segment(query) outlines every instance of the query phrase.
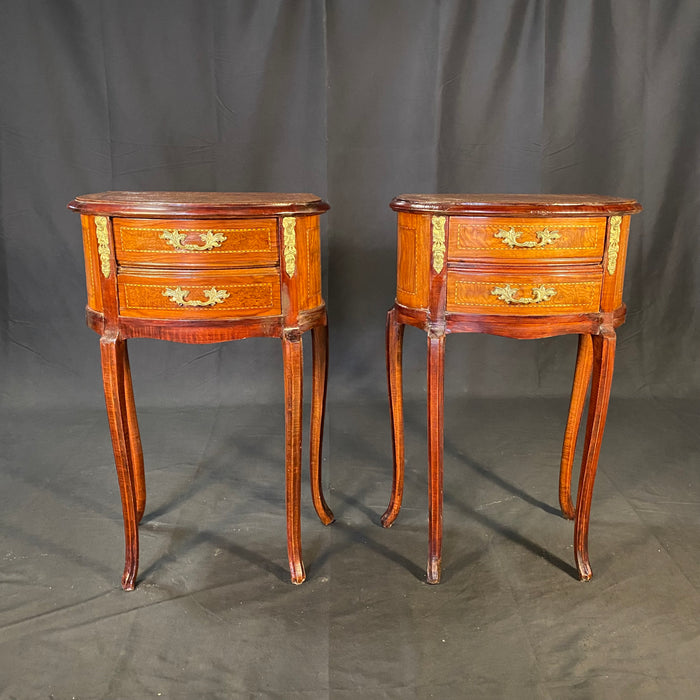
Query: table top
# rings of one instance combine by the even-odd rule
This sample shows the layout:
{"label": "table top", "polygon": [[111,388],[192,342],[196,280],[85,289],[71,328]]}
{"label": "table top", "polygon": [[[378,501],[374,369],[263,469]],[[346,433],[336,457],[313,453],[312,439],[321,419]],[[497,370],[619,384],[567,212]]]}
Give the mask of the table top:
{"label": "table top", "polygon": [[307,193],[226,192],[166,191],[108,191],[78,196],[68,204],[68,208],[87,214],[134,216],[274,216],[289,214],[316,214],[324,212],[330,208],[328,204],[315,195]]}
{"label": "table top", "polygon": [[439,213],[451,215],[509,215],[550,216],[574,214],[590,215],[631,214],[642,210],[640,204],[634,199],[604,196],[593,194],[576,195],[556,194],[402,194],[393,199],[390,205],[393,210],[420,213]]}

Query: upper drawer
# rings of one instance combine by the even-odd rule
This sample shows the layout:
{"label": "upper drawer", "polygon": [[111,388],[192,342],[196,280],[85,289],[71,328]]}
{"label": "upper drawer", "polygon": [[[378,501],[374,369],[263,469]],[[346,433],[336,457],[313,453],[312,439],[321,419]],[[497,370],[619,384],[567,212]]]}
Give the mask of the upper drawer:
{"label": "upper drawer", "polygon": [[602,259],[606,232],[606,217],[532,217],[524,218],[502,217],[451,217],[449,223],[449,239],[448,258],[453,260],[484,259],[523,261],[545,260],[571,258],[589,261],[598,261]]}
{"label": "upper drawer", "polygon": [[138,219],[114,218],[113,226],[117,260],[121,263],[132,263],[162,267],[219,267],[268,265],[275,264],[278,259],[277,234],[277,218],[224,220],[220,219]]}

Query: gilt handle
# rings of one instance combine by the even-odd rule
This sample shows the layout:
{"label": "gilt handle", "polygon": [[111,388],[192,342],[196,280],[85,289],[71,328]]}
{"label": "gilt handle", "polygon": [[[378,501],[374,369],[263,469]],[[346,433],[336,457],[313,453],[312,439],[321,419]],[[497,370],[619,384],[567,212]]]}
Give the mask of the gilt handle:
{"label": "gilt handle", "polygon": [[522,292],[520,290],[507,284],[503,286],[495,287],[490,293],[508,304],[535,304],[547,301],[557,294],[555,288],[549,288],[544,285],[532,288],[532,296],[528,297],[517,296]]}
{"label": "gilt handle", "polygon": [[184,242],[188,234],[177,230],[164,230],[159,237],[164,240],[170,245],[177,250],[186,251],[207,251],[220,246],[228,239],[223,233],[210,230],[200,234],[199,238],[203,241],[201,245],[188,243]]}
{"label": "gilt handle", "polygon": [[560,238],[560,233],[556,230],[550,231],[547,227],[535,233],[537,240],[533,241],[520,241],[519,238],[523,233],[517,230],[513,227],[507,230],[501,229],[493,235],[496,238],[502,239],[503,243],[507,245],[511,248],[540,248],[550,244]]}
{"label": "gilt handle", "polygon": [[168,287],[161,293],[179,306],[196,307],[207,307],[222,303],[230,296],[229,292],[225,290],[218,290],[214,287],[202,291],[207,300],[188,300],[187,297],[191,292],[188,290],[184,290],[179,286],[173,289]]}

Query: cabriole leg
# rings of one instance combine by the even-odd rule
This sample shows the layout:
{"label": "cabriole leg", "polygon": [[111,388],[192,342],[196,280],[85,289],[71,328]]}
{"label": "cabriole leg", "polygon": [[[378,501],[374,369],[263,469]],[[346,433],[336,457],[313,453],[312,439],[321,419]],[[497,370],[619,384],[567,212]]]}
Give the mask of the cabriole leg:
{"label": "cabriole leg", "polygon": [[434,337],[428,334],[428,370],[427,374],[428,408],[429,503],[429,552],[427,570],[428,583],[435,584],[439,582],[441,573],[442,530],[443,488],[444,407],[444,357],[445,335]]}
{"label": "cabriole leg", "polygon": [[102,336],[100,343],[102,368],[106,405],[121,498],[125,537],[125,565],[121,583],[123,590],[133,590],[137,573],[139,554],[138,523],[134,482],[134,471],[131,461],[131,443],[127,405],[126,377],[125,368],[128,362],[125,358],[126,347],[124,341],[115,334]]}
{"label": "cabriole leg", "polygon": [[313,368],[312,385],[312,395],[310,429],[310,479],[313,504],[317,514],[325,526],[334,521],[334,516],[324,499],[322,487],[322,445],[328,373],[328,329],[326,324],[317,326],[312,329],[312,364]]}
{"label": "cabriole leg", "polygon": [[306,579],[302,560],[300,510],[301,482],[302,416],[303,382],[303,360],[301,335],[298,330],[284,335],[282,339],[283,353],[285,400],[285,453],[287,542],[289,566],[292,584],[300,584]]}
{"label": "cabriole leg", "polygon": [[592,575],[588,551],[588,536],[591,502],[598,461],[608,408],[613,373],[616,338],[614,331],[608,330],[592,338],[593,364],[591,394],[582,465],[577,496],[574,543],[576,565],[581,580],[589,580]]}
{"label": "cabriole leg", "polygon": [[562,451],[559,481],[559,500],[563,516],[572,520],[575,516],[575,509],[572,502],[571,493],[572,469],[578,433],[591,377],[593,362],[592,340],[590,334],[580,334],[579,338],[575,372],[568,417]]}
{"label": "cabriole leg", "polygon": [[388,528],[394,523],[401,507],[404,483],[404,430],[402,380],[402,351],[404,331],[405,326],[397,321],[396,310],[392,308],[387,314],[386,331],[386,358],[393,451],[393,481],[390,502],[381,519],[383,527]]}
{"label": "cabriole leg", "polygon": [[125,396],[125,403],[128,429],[130,453],[136,504],[136,519],[139,523],[143,516],[146,500],[146,490],[143,453],[135,405],[127,343],[126,339],[123,343],[123,365]]}

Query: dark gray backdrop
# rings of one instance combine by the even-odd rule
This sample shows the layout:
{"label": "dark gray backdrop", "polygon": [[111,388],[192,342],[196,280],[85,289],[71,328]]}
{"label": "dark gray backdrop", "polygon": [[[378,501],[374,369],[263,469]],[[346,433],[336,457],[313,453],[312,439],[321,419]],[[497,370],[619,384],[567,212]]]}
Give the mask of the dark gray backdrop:
{"label": "dark gray backdrop", "polygon": [[[493,0],[473,1],[307,0],[287,1],[26,0],[0,2],[0,316],[2,327],[2,395],[14,406],[97,404],[101,399],[96,337],[83,326],[85,295],[79,219],[64,206],[76,194],[112,189],[164,189],[312,191],[328,199],[333,208],[325,218],[325,283],[332,327],[331,399],[360,399],[384,394],[383,325],[395,284],[395,220],[387,202],[400,192],[589,192],[637,197],[646,209],[633,219],[625,295],[629,308],[628,324],[621,330],[614,392],[618,394],[696,395],[700,386],[697,314],[700,85],[700,4],[695,0]],[[260,339],[220,346],[191,347],[145,341],[132,342],[137,401],[165,405],[277,401],[281,396],[279,345]],[[569,390],[575,344],[571,337],[532,342],[462,335],[448,342],[448,392],[479,395],[564,394]],[[411,331],[407,335],[407,392],[417,396],[423,391],[424,337]]]}
{"label": "dark gray backdrop", "polygon": [[[621,698],[697,698],[700,681],[700,508],[698,502],[698,265],[700,3],[696,0],[326,0],[111,0],[0,0],[0,548],[0,698],[275,698],[308,700]],[[313,512],[305,483],[302,511],[306,583],[290,586],[285,561],[283,402],[279,342],[267,339],[199,347],[137,339],[130,345],[148,474],[149,500],[141,531],[141,569],[134,593],[119,590],[124,535],[99,373],[97,336],[84,326],[85,293],[79,218],[64,207],[76,193],[124,189],[312,190],[334,206],[323,219],[325,283],[333,336],[325,492],[338,521],[324,529]],[[400,519],[390,531],[377,524],[391,489],[391,453],[384,379],[383,323],[395,290],[395,218],[387,202],[405,191],[590,192],[637,197],[646,210],[633,218],[627,279],[628,323],[620,329],[614,392],[597,480],[591,534],[594,580],[584,585],[572,580],[571,525],[557,517],[556,473],[577,341],[570,337],[533,341],[462,335],[448,340],[445,469],[444,571],[441,586],[422,585],[426,550],[425,335],[407,330],[406,491]]]}

